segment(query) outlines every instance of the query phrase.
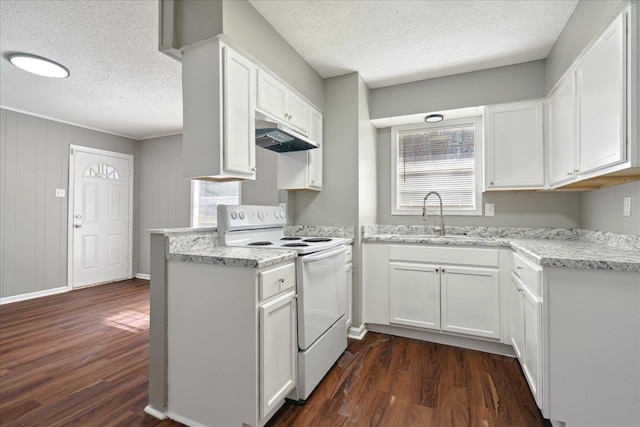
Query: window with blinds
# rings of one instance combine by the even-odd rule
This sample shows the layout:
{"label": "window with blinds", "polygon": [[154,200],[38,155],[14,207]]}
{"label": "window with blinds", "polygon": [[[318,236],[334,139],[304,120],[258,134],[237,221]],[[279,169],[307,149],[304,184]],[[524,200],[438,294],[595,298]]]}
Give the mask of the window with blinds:
{"label": "window with blinds", "polygon": [[213,181],[191,180],[191,226],[196,227],[217,226],[217,204],[230,204],[237,205],[240,201],[240,183],[236,181],[232,182],[219,182]]}
{"label": "window with blinds", "polygon": [[[478,139],[481,139],[479,119],[473,118],[434,125],[394,128],[392,132],[394,146],[394,178],[395,185],[394,210],[396,214],[421,213],[424,196],[432,191],[436,191],[441,195],[444,209],[449,213],[467,214],[472,215],[480,210],[479,201],[480,192],[478,183],[481,151]],[[439,208],[439,202],[437,197],[427,199],[427,208],[432,209]]]}

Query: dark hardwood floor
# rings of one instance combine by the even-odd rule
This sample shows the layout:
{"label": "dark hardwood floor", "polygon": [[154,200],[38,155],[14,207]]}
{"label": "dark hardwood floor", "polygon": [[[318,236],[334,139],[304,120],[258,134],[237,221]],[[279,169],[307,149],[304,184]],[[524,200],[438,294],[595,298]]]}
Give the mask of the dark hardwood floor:
{"label": "dark hardwood floor", "polygon": [[[0,426],[182,426],[169,420],[160,421],[142,412],[147,403],[149,303],[149,281],[129,280],[47,297],[0,306]],[[536,407],[515,359],[391,336],[370,333],[361,341],[350,341],[348,349],[304,406],[287,403],[269,423],[270,427],[285,426],[542,426],[547,424]]]}

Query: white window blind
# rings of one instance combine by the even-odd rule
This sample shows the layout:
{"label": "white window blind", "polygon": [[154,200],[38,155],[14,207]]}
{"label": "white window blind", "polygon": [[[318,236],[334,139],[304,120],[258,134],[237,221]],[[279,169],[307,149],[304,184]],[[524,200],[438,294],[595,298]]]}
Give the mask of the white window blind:
{"label": "white window blind", "polygon": [[220,182],[210,181],[192,180],[191,183],[191,224],[195,227],[217,226],[217,204],[230,204],[237,205],[240,201],[240,182]]}
{"label": "white window blind", "polygon": [[[477,207],[477,181],[476,166],[477,162],[476,125],[474,119],[464,123],[457,123],[453,125],[440,125],[436,127],[397,130],[397,151],[395,172],[396,192],[396,210],[414,210],[422,208],[424,196],[431,191],[436,191],[441,195],[444,209],[462,211],[475,211]],[[439,206],[438,197],[428,198],[427,206],[432,209]]]}

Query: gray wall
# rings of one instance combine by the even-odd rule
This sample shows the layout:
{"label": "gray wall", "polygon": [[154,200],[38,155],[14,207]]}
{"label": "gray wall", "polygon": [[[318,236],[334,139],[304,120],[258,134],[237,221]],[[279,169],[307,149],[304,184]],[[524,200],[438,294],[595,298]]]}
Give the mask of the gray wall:
{"label": "gray wall", "polygon": [[577,57],[592,40],[601,33],[623,7],[630,2],[617,0],[609,0],[601,1],[592,0],[588,1],[580,1],[547,57],[545,73],[545,93],[549,92]]}
{"label": "gray wall", "polygon": [[[581,206],[582,210],[582,228],[604,231],[635,234],[640,236],[640,181],[636,181],[630,183],[608,187],[583,193]],[[625,218],[622,214],[623,210],[623,199],[626,195],[631,197],[631,216]]]}
{"label": "gray wall", "polygon": [[546,94],[544,86],[545,60],[540,60],[526,63],[449,76],[382,88],[372,89],[371,104],[371,118],[375,119],[469,107],[538,98],[543,98]]}
{"label": "gray wall", "polygon": [[302,225],[324,225],[355,226],[358,219],[358,82],[358,75],[354,73],[347,75],[325,80],[325,105],[323,133],[323,190],[319,192],[296,192],[294,200],[295,223]]}
{"label": "gray wall", "polygon": [[[446,216],[445,221],[446,225],[497,226],[542,227],[564,227],[571,228],[580,227],[580,193],[566,192],[557,193],[543,192],[495,192],[483,194],[483,202],[494,203],[496,213],[494,217],[476,216]],[[379,224],[423,224],[422,216],[391,215],[391,135],[390,128],[378,130],[378,150],[377,154],[378,180],[378,206],[377,219]]]}
{"label": "gray wall", "polygon": [[190,227],[190,180],[183,178],[182,163],[182,135],[170,136],[139,141],[139,165],[138,169],[139,183],[139,206],[137,219],[138,227],[137,239],[138,243],[138,272],[144,274],[150,274],[150,238],[149,229],[184,227]]}
{"label": "gray wall", "polygon": [[[277,153],[260,147],[256,147],[256,181],[243,181],[241,187],[241,203],[255,205],[276,205],[280,202],[288,202],[288,196],[287,191],[281,191],[277,189]],[[288,214],[291,215],[292,209],[288,209]],[[293,220],[290,216],[289,221]]]}
{"label": "gray wall", "polygon": [[[137,142],[129,139],[2,109],[0,111],[0,298],[67,286],[67,224],[68,198],[55,198],[55,188],[62,188],[68,191],[69,145],[73,144],[134,155],[134,218],[137,214],[138,185]],[[133,262],[133,274],[137,271],[137,250],[136,227],[134,223]]]}
{"label": "gray wall", "polygon": [[246,0],[223,0],[223,31],[231,40],[285,81],[309,100],[321,111],[325,109],[324,90],[324,81],[317,73]]}

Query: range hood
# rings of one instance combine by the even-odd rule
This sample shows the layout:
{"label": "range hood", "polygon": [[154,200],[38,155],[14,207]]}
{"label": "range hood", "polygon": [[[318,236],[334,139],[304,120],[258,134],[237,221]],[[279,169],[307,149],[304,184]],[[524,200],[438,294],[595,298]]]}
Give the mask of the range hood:
{"label": "range hood", "polygon": [[280,120],[260,112],[256,111],[255,134],[256,132],[256,144],[261,147],[277,152],[289,152],[307,150],[317,148],[317,143],[291,129],[284,123]]}

